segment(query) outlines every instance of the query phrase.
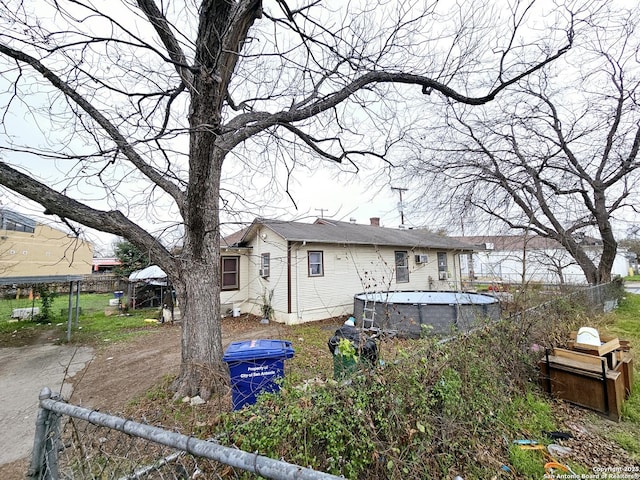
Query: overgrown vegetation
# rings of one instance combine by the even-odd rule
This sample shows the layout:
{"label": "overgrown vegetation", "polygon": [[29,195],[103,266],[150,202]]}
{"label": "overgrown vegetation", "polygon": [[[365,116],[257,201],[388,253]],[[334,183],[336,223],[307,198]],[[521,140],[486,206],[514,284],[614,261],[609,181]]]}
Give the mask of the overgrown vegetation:
{"label": "overgrown vegetation", "polygon": [[[347,383],[330,381],[309,388],[286,381],[280,395],[265,395],[257,405],[226,416],[213,435],[246,451],[254,451],[351,478],[453,478],[456,474],[468,478],[491,478],[510,457],[510,440],[515,436],[541,435],[542,429],[554,429],[553,419],[547,411],[528,419],[523,416],[532,412],[527,408],[535,402],[528,379],[534,376],[534,359],[519,337],[521,332],[517,325],[504,323],[492,328],[487,328],[448,344],[439,344],[433,338],[401,343],[394,356],[385,358],[385,367],[362,371]],[[524,405],[513,401],[525,397]],[[521,416],[521,423],[512,421]]]}
{"label": "overgrown vegetation", "polygon": [[40,300],[40,313],[36,316],[35,321],[45,322],[50,321],[52,317],[52,308],[54,300],[58,295],[54,288],[46,284],[38,285],[38,292]]}
{"label": "overgrown vegetation", "polygon": [[[415,340],[392,339],[380,343],[383,365],[359,371],[345,381],[332,379],[332,359],[325,344],[332,331],[325,325],[307,324],[282,328],[296,348],[296,356],[287,363],[287,372],[280,393],[261,396],[257,404],[235,412],[220,414],[220,402],[205,409],[169,401],[171,397],[163,387],[134,406],[144,412],[148,421],[191,432],[202,438],[214,438],[221,443],[354,479],[397,479],[452,478],[459,474],[464,480],[511,478],[539,480],[545,476],[546,445],[553,442],[545,432],[568,430],[570,424],[585,419],[596,432],[606,432],[592,443],[613,442],[625,450],[631,463],[640,461],[639,381],[635,381],[635,392],[627,402],[622,422],[614,423],[588,411],[552,400],[539,389],[537,362],[543,354],[540,348],[561,345],[578,326],[592,325],[640,345],[635,318],[640,310],[640,296],[628,295],[614,314],[605,315],[590,312],[584,297],[578,296],[549,303],[537,314],[529,312],[516,321],[480,326],[474,334],[461,336],[455,341],[440,345],[434,337]],[[588,446],[586,456],[562,460],[577,476],[593,474],[592,446]],[[513,442],[522,439],[538,440],[540,449],[526,449]],[[235,478],[244,474],[234,472]]]}
{"label": "overgrown vegetation", "polygon": [[[544,432],[567,429],[567,408],[545,396],[538,386],[537,361],[542,357],[541,347],[561,345],[578,326],[591,325],[640,345],[640,329],[637,320],[640,309],[640,295],[627,295],[613,315],[593,314],[582,296],[550,302],[538,313],[528,312],[515,321],[479,326],[476,332],[441,345],[433,336],[417,340],[387,339],[380,344],[380,365],[360,370],[345,380],[333,380],[333,360],[326,344],[339,320],[278,328],[284,339],[293,341],[296,356],[286,362],[286,375],[279,394],[263,395],[257,404],[231,413],[229,397],[211,399],[204,407],[173,401],[169,379],[130,405],[130,416],[204,438],[213,438],[224,444],[355,479],[398,479],[451,478],[460,474],[465,480],[499,478],[542,479],[546,457],[541,450],[525,450],[512,442],[521,439],[534,439],[545,445],[551,442]],[[623,421],[617,424],[573,406],[570,414],[586,419],[628,453],[631,462],[640,462],[640,383],[636,374],[635,391],[625,405]],[[94,342],[152,328],[140,317],[105,317],[98,309],[91,318],[81,320],[82,329],[73,337]],[[586,460],[578,458],[564,462],[578,475],[593,473]],[[229,471],[220,471],[210,475],[227,475]],[[108,295],[97,303],[103,306]],[[243,475],[234,471],[234,479]]]}
{"label": "overgrown vegetation", "polygon": [[[201,433],[247,451],[253,451],[350,478],[452,478],[457,474],[466,479],[509,477],[539,479],[544,475],[545,458],[540,450],[523,450],[511,442],[516,439],[545,439],[545,432],[560,429],[562,420],[554,413],[553,405],[537,386],[537,362],[542,354],[538,347],[555,345],[588,319],[590,323],[605,322],[605,318],[590,317],[584,298],[577,296],[573,299],[552,302],[537,316],[525,315],[518,321],[481,326],[476,333],[459,337],[456,341],[442,344],[431,338],[407,341],[397,340],[383,347],[384,366],[363,370],[345,382],[322,378],[304,382],[294,373],[285,378],[280,395],[264,395],[256,405],[225,415]],[[567,460],[566,464],[578,475],[591,470],[577,461]],[[628,434],[620,438],[632,449],[636,448]]]}

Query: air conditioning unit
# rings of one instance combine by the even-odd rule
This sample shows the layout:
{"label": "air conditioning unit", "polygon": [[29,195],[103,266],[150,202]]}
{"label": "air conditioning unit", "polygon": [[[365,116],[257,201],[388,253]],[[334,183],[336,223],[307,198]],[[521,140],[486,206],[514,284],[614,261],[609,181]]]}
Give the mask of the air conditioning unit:
{"label": "air conditioning unit", "polygon": [[259,276],[265,278],[269,276],[269,269],[265,268],[261,268],[259,271]]}
{"label": "air conditioning unit", "polygon": [[439,274],[439,279],[440,281],[444,281],[448,280],[448,273],[445,271],[440,271]]}
{"label": "air conditioning unit", "polygon": [[418,264],[424,264],[428,263],[428,255],[426,254],[418,254],[420,255],[415,255],[415,263]]}
{"label": "air conditioning unit", "polygon": [[488,250],[494,250],[495,246],[494,243],[485,243],[485,249]]}

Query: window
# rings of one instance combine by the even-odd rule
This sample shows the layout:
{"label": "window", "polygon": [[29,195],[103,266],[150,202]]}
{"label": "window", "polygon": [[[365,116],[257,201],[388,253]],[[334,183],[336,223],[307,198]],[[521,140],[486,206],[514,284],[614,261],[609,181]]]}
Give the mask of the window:
{"label": "window", "polygon": [[221,286],[222,290],[230,290],[239,289],[239,257],[233,256],[224,256],[221,260],[221,279],[222,277]]}
{"label": "window", "polygon": [[7,220],[4,226],[6,230],[21,232],[34,233],[34,228],[15,221],[9,220]]}
{"label": "window", "polygon": [[323,251],[308,251],[308,266],[309,276],[324,276],[323,259]]}
{"label": "window", "polygon": [[20,232],[33,233],[35,232],[36,222],[27,217],[14,212],[8,211],[0,208],[0,229],[4,230]]}
{"label": "window", "polygon": [[404,251],[396,251],[395,254],[396,276],[396,283],[405,283],[409,282],[409,271],[408,256],[408,252]]}
{"label": "window", "polygon": [[262,256],[261,257],[260,276],[264,278],[265,278],[269,277],[270,273],[270,253],[264,253],[260,255]]}
{"label": "window", "polygon": [[439,280],[447,280],[448,276],[447,260],[447,256],[446,252],[437,252],[438,266],[438,270]]}

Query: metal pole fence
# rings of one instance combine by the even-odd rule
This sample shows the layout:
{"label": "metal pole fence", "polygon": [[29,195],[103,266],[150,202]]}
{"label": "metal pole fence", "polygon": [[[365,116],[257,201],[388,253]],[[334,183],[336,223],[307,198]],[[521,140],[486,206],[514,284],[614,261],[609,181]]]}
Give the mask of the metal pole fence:
{"label": "metal pole fence", "polygon": [[[40,394],[40,405],[31,463],[28,474],[30,480],[51,480],[79,478],[83,479],[94,478],[144,478],[188,453],[192,456],[211,460],[271,479],[282,480],[335,480],[344,478],[252,453],[247,452],[149,425],[144,424],[66,403],[57,399],[46,387]],[[92,461],[92,465],[81,465],[81,459],[73,458],[62,461],[59,457],[60,453],[72,448],[73,443],[78,441],[77,425],[73,424],[65,439],[58,420],[61,415],[70,417],[70,424],[76,419],[91,425],[122,433],[129,436],[111,440],[102,432],[85,442],[76,451],[79,456]],[[150,454],[143,455],[143,447],[131,444],[122,448],[131,438],[144,439],[157,446],[168,447],[179,451],[161,456],[154,449],[155,460],[150,460]],[[168,473],[161,474],[158,478],[197,478],[187,473],[187,468],[200,471],[196,461],[194,465],[178,465]],[[122,464],[111,472],[105,466],[111,456]],[[130,458],[122,459],[133,452]]]}

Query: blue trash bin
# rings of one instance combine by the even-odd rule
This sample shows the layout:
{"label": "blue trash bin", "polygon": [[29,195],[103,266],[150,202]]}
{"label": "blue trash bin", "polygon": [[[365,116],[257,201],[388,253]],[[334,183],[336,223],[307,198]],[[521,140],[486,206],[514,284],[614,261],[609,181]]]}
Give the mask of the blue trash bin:
{"label": "blue trash bin", "polygon": [[265,339],[232,342],[226,350],[223,359],[229,366],[231,382],[233,409],[237,410],[248,404],[254,404],[258,395],[264,392],[278,392],[280,387],[277,380],[284,377],[284,360],[294,357],[294,350],[289,341]]}

